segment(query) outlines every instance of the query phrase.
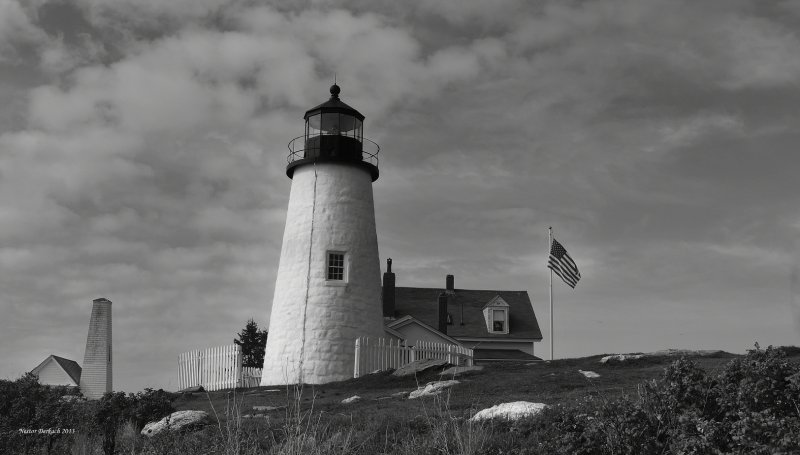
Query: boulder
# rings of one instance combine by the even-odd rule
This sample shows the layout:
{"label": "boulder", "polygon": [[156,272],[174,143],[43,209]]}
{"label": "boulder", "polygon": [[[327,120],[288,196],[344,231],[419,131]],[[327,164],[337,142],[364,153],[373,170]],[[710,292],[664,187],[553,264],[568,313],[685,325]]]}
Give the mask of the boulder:
{"label": "boulder", "polygon": [[343,404],[349,404],[357,402],[361,400],[361,397],[357,395],[354,395],[354,396],[344,399],[340,402]]}
{"label": "boulder", "polygon": [[192,430],[204,426],[209,423],[209,416],[205,411],[189,410],[175,412],[157,422],[151,422],[145,425],[141,432],[142,435],[149,436],[153,436],[165,432],[175,432]]}
{"label": "boulder", "polygon": [[600,359],[600,363],[606,363],[610,361],[623,361],[640,359],[646,356],[643,354],[618,354],[606,356]]}
{"label": "boulder", "polygon": [[473,416],[470,420],[472,422],[493,419],[516,420],[520,418],[535,415],[542,411],[547,405],[540,403],[535,403],[523,401],[504,403],[480,411]]}
{"label": "boulder", "polygon": [[725,351],[715,350],[699,350],[677,349],[667,349],[648,353],[646,354],[649,356],[667,356],[671,357],[686,356],[708,356],[717,355],[722,353]]}
{"label": "boulder", "polygon": [[600,376],[598,373],[591,371],[578,370],[578,372],[585,376],[587,378],[599,378]]}
{"label": "boulder", "polygon": [[414,399],[429,396],[437,395],[442,392],[442,391],[460,383],[459,381],[455,380],[448,380],[446,381],[437,381],[429,382],[425,387],[421,387],[409,393],[408,399]]}
{"label": "boulder", "polygon": [[641,354],[619,354],[606,356],[600,359],[600,363],[606,363],[610,361],[623,361],[640,359],[646,357],[669,357],[692,356],[714,356],[724,354],[724,351],[716,350],[699,350],[677,349],[667,349]]}
{"label": "boulder", "polygon": [[446,366],[448,362],[442,359],[421,359],[402,366],[392,373],[393,376],[403,376],[414,375],[429,369],[438,367],[439,368]]}

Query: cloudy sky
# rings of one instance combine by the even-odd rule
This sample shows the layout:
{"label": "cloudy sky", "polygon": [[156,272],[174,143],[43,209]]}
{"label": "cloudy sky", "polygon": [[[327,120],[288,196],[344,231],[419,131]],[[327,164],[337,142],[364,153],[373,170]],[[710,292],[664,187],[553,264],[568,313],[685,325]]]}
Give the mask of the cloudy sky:
{"label": "cloudy sky", "polygon": [[288,140],[303,133],[303,111],[326,100],[334,72],[342,88],[342,99],[366,115],[365,134],[381,145],[381,177],[374,185],[381,263],[393,257],[398,286],[442,287],[449,272],[460,288],[528,290],[545,336],[536,354],[549,355],[547,229],[549,225],[580,266],[583,278],[575,290],[555,281],[556,357],[675,348],[722,349],[739,353],[754,346],[800,344],[800,305],[796,296],[800,218],[800,1],[674,1],[602,0],[583,1],[475,0],[424,1],[84,0],[0,0],[0,377],[15,378],[51,354],[82,361],[92,298],[113,300],[115,389],[176,388],[177,355],[187,350],[230,343],[249,317],[267,327],[291,180],[284,175]]}

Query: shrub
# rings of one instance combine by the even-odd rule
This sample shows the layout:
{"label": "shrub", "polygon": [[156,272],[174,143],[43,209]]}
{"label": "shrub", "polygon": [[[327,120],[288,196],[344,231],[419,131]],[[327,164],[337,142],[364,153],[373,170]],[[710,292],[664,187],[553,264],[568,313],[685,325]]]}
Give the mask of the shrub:
{"label": "shrub", "polygon": [[147,387],[144,391],[129,395],[133,406],[130,416],[138,433],[149,422],[157,421],[169,415],[175,411],[173,403],[177,397],[175,393],[165,392],[163,389],[155,390]]}
{"label": "shrub", "polygon": [[800,366],[788,361],[782,351],[771,347],[763,351],[757,346],[745,356],[732,361],[717,376],[711,377],[691,360],[679,359],[666,368],[661,379],[640,384],[637,396],[606,400],[602,397],[589,397],[575,403],[550,407],[536,417],[519,421],[509,427],[527,441],[516,453],[525,454],[551,453],[560,454],[709,453],[800,453],[800,389]]}
{"label": "shrub", "polygon": [[133,401],[123,392],[107,392],[103,396],[96,404],[94,415],[94,420],[95,428],[102,438],[102,446],[103,450],[106,455],[113,455],[115,450],[117,432],[125,422],[129,419],[131,414]]}
{"label": "shrub", "polygon": [[35,375],[29,373],[14,381],[0,380],[0,453],[16,453],[20,454],[35,453],[63,453],[68,451],[73,439],[71,431],[80,431],[84,430],[85,402],[63,400],[62,396],[74,394],[75,390],[65,387],[52,387],[40,385]]}

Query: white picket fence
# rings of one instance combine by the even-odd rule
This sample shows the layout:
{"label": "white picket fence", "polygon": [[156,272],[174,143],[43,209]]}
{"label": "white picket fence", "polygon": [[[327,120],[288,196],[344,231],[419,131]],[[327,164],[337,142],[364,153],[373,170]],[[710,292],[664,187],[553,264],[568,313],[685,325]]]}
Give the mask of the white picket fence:
{"label": "white picket fence", "polygon": [[200,350],[194,350],[180,354],[178,361],[178,381],[180,389],[197,386],[201,386],[205,389],[211,391],[228,388],[245,387],[256,387],[260,383],[261,369],[255,368],[242,368],[242,356],[240,346],[233,344]]}
{"label": "white picket fence", "polygon": [[437,343],[426,341],[417,341],[412,344],[404,343],[400,340],[377,338],[359,337],[355,342],[354,378],[359,377],[377,370],[395,369],[419,359],[442,359],[454,365],[472,366],[474,361],[472,349],[445,343]]}

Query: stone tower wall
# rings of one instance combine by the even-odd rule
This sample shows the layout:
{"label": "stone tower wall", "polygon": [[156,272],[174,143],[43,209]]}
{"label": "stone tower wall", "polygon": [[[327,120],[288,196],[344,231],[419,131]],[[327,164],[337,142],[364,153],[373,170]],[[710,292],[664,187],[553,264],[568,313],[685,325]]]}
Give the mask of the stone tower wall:
{"label": "stone tower wall", "polygon": [[[316,384],[347,379],[353,376],[354,342],[358,336],[383,337],[380,270],[371,176],[367,170],[357,166],[333,163],[300,166],[294,172],[272,308],[261,385],[273,385],[299,383]],[[326,282],[326,256],[328,251],[345,251],[348,256],[348,278],[346,284]],[[312,211],[314,212],[312,241]]]}
{"label": "stone tower wall", "polygon": [[100,399],[104,393],[112,391],[112,324],[111,301],[102,298],[94,300],[90,320],[80,382],[80,391],[89,399]]}

